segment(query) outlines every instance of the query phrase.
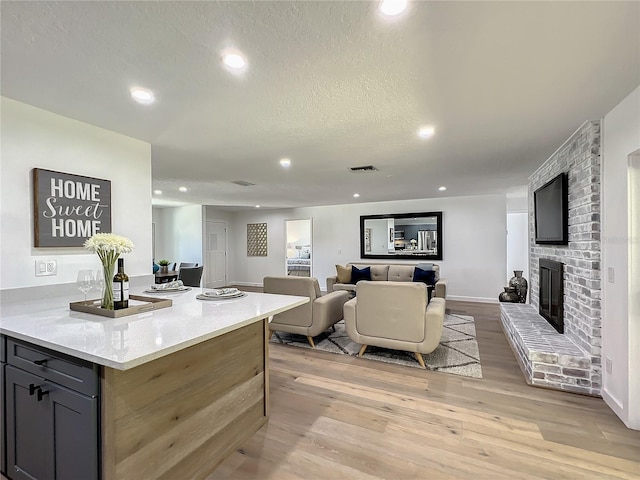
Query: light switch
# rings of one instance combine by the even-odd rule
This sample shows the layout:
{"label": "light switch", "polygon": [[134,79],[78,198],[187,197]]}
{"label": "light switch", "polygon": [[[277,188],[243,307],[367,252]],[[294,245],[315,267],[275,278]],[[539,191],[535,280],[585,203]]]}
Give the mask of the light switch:
{"label": "light switch", "polygon": [[614,283],[615,281],[615,277],[614,268],[612,267],[608,267],[607,271],[608,281],[610,283]]}

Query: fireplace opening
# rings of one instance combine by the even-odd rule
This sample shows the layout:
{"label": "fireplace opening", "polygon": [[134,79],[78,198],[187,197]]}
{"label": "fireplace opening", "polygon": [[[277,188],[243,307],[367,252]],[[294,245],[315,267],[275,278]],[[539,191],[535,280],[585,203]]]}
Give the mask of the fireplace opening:
{"label": "fireplace opening", "polygon": [[564,333],[563,308],[563,263],[545,259],[539,259],[539,313],[543,317],[560,333]]}

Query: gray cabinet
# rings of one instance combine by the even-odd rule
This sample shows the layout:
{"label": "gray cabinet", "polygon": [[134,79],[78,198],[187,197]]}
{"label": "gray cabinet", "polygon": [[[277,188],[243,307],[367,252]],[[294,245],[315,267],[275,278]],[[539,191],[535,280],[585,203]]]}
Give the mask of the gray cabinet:
{"label": "gray cabinet", "polygon": [[4,336],[0,336],[0,471],[2,474],[6,474],[6,448],[5,427],[6,423],[5,410],[5,383],[4,378],[6,359],[6,339]]}
{"label": "gray cabinet", "polygon": [[[7,342],[7,364],[5,368],[6,444],[6,475],[13,480],[80,480],[99,479],[99,400],[97,388],[97,370],[92,364],[23,342],[9,338]],[[71,389],[68,385],[81,387],[75,390]],[[54,381],[64,379],[61,383]]]}

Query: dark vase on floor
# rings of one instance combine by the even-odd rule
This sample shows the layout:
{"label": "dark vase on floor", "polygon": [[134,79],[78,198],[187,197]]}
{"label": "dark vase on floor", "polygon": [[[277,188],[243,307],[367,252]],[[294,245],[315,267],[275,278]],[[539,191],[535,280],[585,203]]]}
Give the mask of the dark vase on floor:
{"label": "dark vase on floor", "polygon": [[519,303],[526,303],[526,300],[528,288],[528,284],[526,279],[522,275],[523,271],[514,271],[514,277],[510,278],[509,285],[510,287],[514,288],[519,298]]}
{"label": "dark vase on floor", "polygon": [[509,287],[504,287],[504,292],[501,292],[499,296],[499,301],[501,302],[518,303],[519,301],[519,296],[515,289],[516,288],[511,287],[507,286]]}

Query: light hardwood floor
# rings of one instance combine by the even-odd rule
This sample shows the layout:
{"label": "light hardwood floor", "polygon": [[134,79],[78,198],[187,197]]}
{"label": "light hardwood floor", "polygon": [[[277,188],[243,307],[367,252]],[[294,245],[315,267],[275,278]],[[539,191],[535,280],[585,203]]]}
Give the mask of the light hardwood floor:
{"label": "light hardwood floor", "polygon": [[238,479],[242,480],[425,479],[514,479],[640,479],[640,433],[626,428],[601,399],[531,387],[526,384],[499,325],[497,305],[465,303],[448,301],[448,310],[475,317],[484,379],[472,379],[333,354],[272,344],[270,351],[270,373],[271,395],[269,423],[221,464],[207,480]]}
{"label": "light hardwood floor", "polygon": [[626,428],[601,399],[531,387],[526,384],[499,324],[497,305],[467,303],[450,301],[447,307],[451,312],[472,315],[475,319],[484,379],[475,379],[381,363],[347,356],[271,344],[270,353],[271,412],[269,423],[219,466],[207,480],[236,479],[552,479],[640,479],[640,433]]}

